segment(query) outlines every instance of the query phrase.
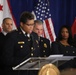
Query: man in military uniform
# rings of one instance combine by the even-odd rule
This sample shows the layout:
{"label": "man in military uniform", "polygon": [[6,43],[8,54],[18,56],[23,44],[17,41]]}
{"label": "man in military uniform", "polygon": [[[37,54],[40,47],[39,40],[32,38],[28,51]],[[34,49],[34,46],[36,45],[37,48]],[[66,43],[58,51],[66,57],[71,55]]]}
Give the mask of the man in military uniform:
{"label": "man in military uniform", "polygon": [[31,13],[27,12],[23,12],[20,18],[20,27],[16,30],[12,31],[12,32],[7,34],[7,39],[6,43],[4,47],[3,59],[4,63],[5,64],[7,69],[11,68],[19,64],[30,57],[40,57],[39,45],[38,41],[38,37],[36,33],[32,32],[33,31],[34,23],[34,17]]}
{"label": "man in military uniform", "polygon": [[[7,17],[3,19],[2,24],[2,28],[0,34],[0,73],[3,73],[2,74],[3,75],[4,71],[3,69],[4,65],[2,59],[2,53],[4,52],[3,48],[4,48],[5,41],[7,40],[6,37],[7,33],[11,32],[13,29],[13,22],[11,18]],[[1,75],[1,74],[0,74],[0,75]]]}
{"label": "man in military uniform", "polygon": [[41,54],[40,53],[41,57],[46,57],[50,55],[51,53],[50,45],[50,41],[47,39],[43,37],[42,38],[43,32],[43,25],[42,21],[38,20],[35,20],[34,23],[35,24],[34,27],[33,31],[38,34],[39,39],[39,43]]}

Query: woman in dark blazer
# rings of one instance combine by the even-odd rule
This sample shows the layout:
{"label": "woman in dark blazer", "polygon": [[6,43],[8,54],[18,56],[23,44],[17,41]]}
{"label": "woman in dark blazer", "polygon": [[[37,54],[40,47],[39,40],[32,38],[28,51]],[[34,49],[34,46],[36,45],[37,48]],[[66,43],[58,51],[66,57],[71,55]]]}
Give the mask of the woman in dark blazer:
{"label": "woman in dark blazer", "polygon": [[[52,54],[61,54],[65,56],[76,56],[76,49],[73,45],[73,41],[70,27],[65,25],[66,26],[63,26],[61,27],[57,38],[55,42],[52,42],[51,46]],[[70,64],[67,66],[70,67],[69,65],[72,65]],[[70,66],[73,67],[73,66],[74,65]]]}

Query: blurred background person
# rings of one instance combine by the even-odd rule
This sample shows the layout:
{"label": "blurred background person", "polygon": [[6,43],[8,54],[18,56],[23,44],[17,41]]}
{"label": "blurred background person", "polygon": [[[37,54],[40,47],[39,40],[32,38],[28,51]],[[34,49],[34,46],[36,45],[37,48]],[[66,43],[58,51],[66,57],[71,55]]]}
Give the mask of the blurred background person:
{"label": "blurred background person", "polygon": [[[76,56],[76,49],[73,45],[73,41],[70,27],[65,25],[61,27],[57,38],[55,42],[52,42],[51,46],[52,54],[61,54],[65,56]],[[67,66],[65,65],[60,68],[65,68],[76,67],[76,64],[74,62],[76,61],[71,61],[69,62],[68,60]]]}
{"label": "blurred background person", "polygon": [[[7,17],[8,18],[4,18],[2,24],[2,31],[0,33],[0,50],[3,51],[4,43],[5,45],[6,35],[7,33],[12,31],[13,29],[13,22],[11,18]],[[0,56],[2,53],[3,52],[0,52]]]}
{"label": "blurred background person", "polygon": [[3,49],[4,47],[5,41],[7,40],[6,37],[7,33],[11,32],[13,29],[13,22],[11,18],[7,17],[3,19],[2,24],[2,31],[0,33],[0,73],[2,69],[3,71],[3,67],[4,65],[1,59],[2,59],[2,55],[4,51]]}
{"label": "blurred background person", "polygon": [[44,29],[43,28],[43,24],[41,20],[35,20],[34,22],[34,26],[33,31],[38,34],[39,43],[40,49],[41,53],[40,51],[41,55],[40,53],[41,57],[45,57],[49,56],[51,52],[50,45],[50,41],[47,39],[41,36],[43,36]]}
{"label": "blurred background person", "polygon": [[13,30],[13,22],[11,18],[7,17],[8,18],[4,18],[2,24],[2,33],[5,35],[9,32]]}
{"label": "blurred background person", "polygon": [[55,54],[62,54],[66,56],[76,56],[76,49],[73,45],[73,40],[70,27],[65,25],[66,26],[63,26],[61,27],[57,38],[55,42],[52,42],[51,48],[54,55]]}
{"label": "blurred background person", "polygon": [[41,36],[42,38],[43,36],[44,31],[43,26],[43,22],[40,20],[35,20],[34,22],[34,26],[33,31],[37,33],[40,39]]}

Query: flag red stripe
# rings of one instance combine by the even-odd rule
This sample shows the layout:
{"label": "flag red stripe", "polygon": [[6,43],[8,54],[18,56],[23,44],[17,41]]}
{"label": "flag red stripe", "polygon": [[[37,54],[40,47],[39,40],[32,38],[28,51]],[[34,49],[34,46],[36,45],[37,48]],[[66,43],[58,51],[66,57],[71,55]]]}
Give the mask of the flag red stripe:
{"label": "flag red stripe", "polygon": [[45,20],[45,21],[48,32],[48,33],[50,37],[51,41],[55,41],[54,40],[51,29],[49,25],[48,19]]}
{"label": "flag red stripe", "polygon": [[[12,13],[12,8],[10,4],[10,2],[11,1],[7,0],[8,5],[12,16],[13,20],[15,24],[16,25],[16,21]],[[17,27],[18,26],[16,26],[16,27]]]}
{"label": "flag red stripe", "polygon": [[0,28],[0,33],[1,31],[1,26]]}
{"label": "flag red stripe", "polygon": [[71,28],[72,32],[72,37],[73,35],[73,38],[76,33],[76,17],[73,23]]}

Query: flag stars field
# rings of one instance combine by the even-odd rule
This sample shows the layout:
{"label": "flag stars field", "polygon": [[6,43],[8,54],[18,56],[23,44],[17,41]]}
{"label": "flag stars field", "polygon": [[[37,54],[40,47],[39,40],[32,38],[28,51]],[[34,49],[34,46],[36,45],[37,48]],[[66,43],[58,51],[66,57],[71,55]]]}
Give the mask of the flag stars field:
{"label": "flag stars field", "polygon": [[[36,19],[44,21],[43,22],[44,32],[44,36],[50,40],[51,42],[55,40],[56,36],[55,34],[53,25],[51,19],[51,13],[49,7],[48,1],[47,0],[43,1],[45,0],[39,0],[38,4],[35,6],[34,7],[34,11],[33,9]],[[52,29],[52,30],[51,31],[51,29]]]}

